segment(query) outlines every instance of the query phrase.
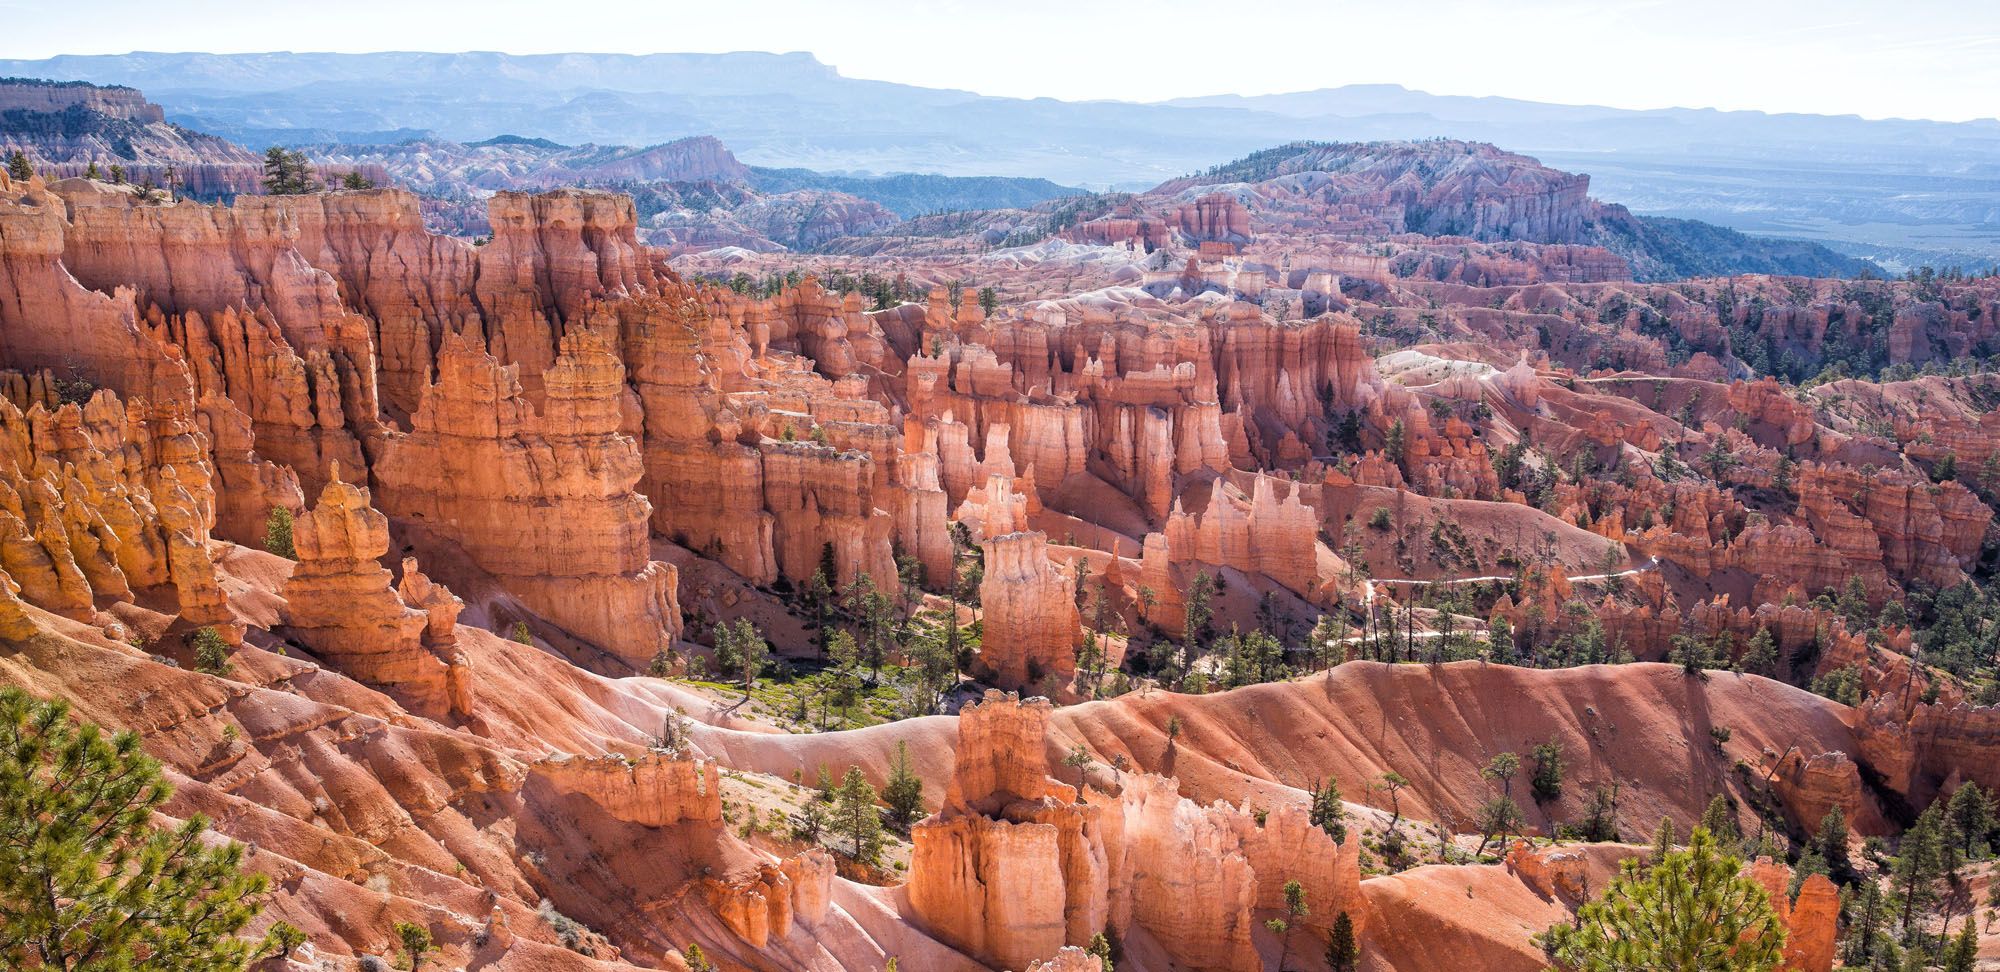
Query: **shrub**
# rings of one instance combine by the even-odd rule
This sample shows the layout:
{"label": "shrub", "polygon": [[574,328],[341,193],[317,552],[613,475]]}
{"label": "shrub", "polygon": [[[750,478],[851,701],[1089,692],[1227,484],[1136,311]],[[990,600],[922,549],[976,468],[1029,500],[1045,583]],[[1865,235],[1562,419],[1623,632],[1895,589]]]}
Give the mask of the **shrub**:
{"label": "shrub", "polygon": [[227,676],[233,669],[229,656],[228,645],[213,626],[205,626],[192,633],[191,638],[197,671],[214,676]]}
{"label": "shrub", "polygon": [[266,531],[263,543],[266,550],[272,554],[296,561],[298,557],[294,542],[294,516],[287,507],[277,506],[272,508],[267,518]]}

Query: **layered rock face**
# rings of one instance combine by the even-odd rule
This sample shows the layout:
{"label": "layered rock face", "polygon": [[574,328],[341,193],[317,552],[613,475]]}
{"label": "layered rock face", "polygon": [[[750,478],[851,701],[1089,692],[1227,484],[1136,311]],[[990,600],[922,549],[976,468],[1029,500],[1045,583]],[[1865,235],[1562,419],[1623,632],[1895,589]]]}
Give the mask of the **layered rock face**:
{"label": "layered rock face", "polygon": [[531,768],[532,775],[559,793],[586,797],[615,819],[649,827],[667,827],[690,824],[700,827],[719,828],[722,822],[722,799],[718,766],[713,761],[650,752],[635,758],[616,755],[593,757],[562,755],[538,761]]}
{"label": "layered rock face", "polygon": [[119,163],[133,183],[147,182],[211,198],[219,194],[259,191],[261,170],[254,155],[232,142],[167,123],[161,106],[148,102],[140,91],[127,87],[9,78],[0,83],[0,157],[22,152],[45,178],[79,177],[95,162],[100,177],[108,177],[110,165]]}
{"label": "layered rock face", "polygon": [[100,602],[134,601],[137,593],[165,590],[177,601],[181,617],[195,626],[212,625],[231,640],[240,634],[219,583],[209,548],[216,501],[205,441],[184,407],[122,401],[110,391],[99,390],[84,403],[58,403],[58,382],[45,372],[34,376],[0,373],[5,398],[0,400],[0,563],[23,598],[48,610],[80,620],[92,620]]}
{"label": "layered rock face", "polygon": [[643,469],[636,441],[621,433],[623,369],[605,337],[583,329],[565,337],[561,356],[545,375],[545,411],[537,415],[509,367],[461,337],[449,337],[439,358],[439,377],[412,419],[412,432],[390,438],[373,470],[386,507],[453,538],[484,569],[502,579],[525,603],[551,621],[641,667],[680,632],[673,566],[648,559],[650,502],[634,491]]}
{"label": "layered rock face", "polygon": [[1263,966],[1251,941],[1256,909],[1283,903],[1282,883],[1295,879],[1305,885],[1321,928],[1343,911],[1362,921],[1357,842],[1336,845],[1324,831],[1307,824],[1304,807],[1284,807],[1265,815],[1222,805],[1206,809],[1180,796],[1174,780],[1147,774],[1126,774],[1116,794],[1076,789],[1046,778],[1046,701],[1026,702],[990,691],[983,703],[962,710],[957,764],[946,806],[914,828],[909,893],[916,917],[931,934],[997,967],[1027,968],[1110,927],[1122,934],[1137,927],[1148,930],[1180,968],[1252,971]]}
{"label": "layered rock face", "polygon": [[378,562],[390,545],[388,519],[369,505],[368,490],[341,482],[336,476],[322,491],[316,506],[294,523],[294,542],[300,561],[280,592],[286,602],[285,623],[317,655],[357,680],[393,690],[415,710],[464,716],[471,714],[471,675],[464,652],[456,650],[454,625],[461,603],[416,570],[415,560],[404,561],[404,594],[390,588],[391,573]]}
{"label": "layered rock face", "polygon": [[1005,534],[988,540],[984,546],[985,568],[980,592],[986,614],[980,663],[996,686],[1017,688],[1038,683],[1045,675],[1066,681],[1075,671],[1075,650],[1081,630],[1074,570],[1051,559],[1045,534],[1030,531]]}

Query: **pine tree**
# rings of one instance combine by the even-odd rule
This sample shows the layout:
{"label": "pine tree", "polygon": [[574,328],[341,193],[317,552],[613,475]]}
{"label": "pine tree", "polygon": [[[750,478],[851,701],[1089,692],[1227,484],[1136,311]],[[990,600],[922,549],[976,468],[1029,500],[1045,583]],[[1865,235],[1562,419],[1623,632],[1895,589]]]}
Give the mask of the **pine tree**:
{"label": "pine tree", "polygon": [[1856,878],[1848,848],[1849,833],[1841,807],[1836,805],[1831,807],[1822,820],[1814,841],[1814,847],[1826,864],[1829,877],[1840,884],[1850,884]]}
{"label": "pine tree", "polygon": [[101,173],[96,161],[92,160],[88,164],[83,178],[94,180],[101,178]]}
{"label": "pine tree", "polygon": [[1946,811],[1961,842],[1961,852],[1967,859],[1983,858],[1990,849],[1986,836],[1994,829],[1994,813],[1990,799],[1976,783],[1966,782],[1953,793]]}
{"label": "pine tree", "polygon": [[1378,777],[1375,785],[1387,793],[1392,804],[1392,819],[1390,823],[1390,831],[1395,831],[1400,822],[1400,791],[1410,785],[1408,779],[1394,771],[1388,771]]}
{"label": "pine tree", "polygon": [[1677,837],[1675,827],[1670,817],[1663,815],[1654,837],[1651,853],[1647,859],[1650,864],[1657,865],[1664,862],[1677,846]]}
{"label": "pine tree", "polygon": [[267,517],[266,531],[263,543],[267,552],[294,561],[298,560],[294,539],[294,516],[290,509],[282,506],[273,506]]}
{"label": "pine tree", "polygon": [[1557,799],[1561,797],[1564,770],[1562,746],[1552,738],[1547,742],[1534,747],[1531,754],[1535,764],[1531,780],[1531,788],[1536,799],[1544,802]]}
{"label": "pine tree", "polygon": [[1936,899],[1935,885],[1943,866],[1940,828],[1941,802],[1934,802],[1902,836],[1891,872],[1892,887],[1898,896],[1900,917],[1904,928],[1904,944],[1917,942],[1922,933],[1921,912]]}
{"label": "pine tree", "polygon": [[1733,806],[1726,794],[1718,793],[1710,800],[1698,825],[1710,832],[1719,841],[1725,844],[1731,844],[1741,839]]}
{"label": "pine tree", "polygon": [[1868,880],[1862,887],[1849,910],[1851,916],[1845,959],[1847,965],[1856,966],[1864,965],[1875,952],[1884,915],[1885,905],[1882,888],[1876,880]]}
{"label": "pine tree", "polygon": [[263,166],[263,183],[267,193],[274,195],[295,195],[316,192],[320,187],[313,182],[308,161],[303,153],[273,146],[266,150]]}
{"label": "pine tree", "polygon": [[1359,957],[1359,947],[1349,912],[1343,910],[1335,917],[1325,957],[1331,972],[1355,972]]}
{"label": "pine tree", "polygon": [[746,699],[750,696],[758,675],[767,663],[770,655],[770,647],[755,626],[746,618],[737,618],[716,628],[714,649],[718,668],[723,673],[734,675],[742,686]]}
{"label": "pine tree", "polygon": [[11,180],[24,182],[32,178],[34,173],[32,164],[22,151],[16,150],[8,159],[7,168],[8,174]]}
{"label": "pine tree", "polygon": [[899,828],[906,828],[922,814],[923,784],[911,769],[906,742],[899,741],[889,777],[883,790],[883,798],[888,807],[891,824]]}
{"label": "pine tree", "polygon": [[1511,798],[1511,786],[1512,780],[1519,770],[1520,762],[1518,755],[1512,752],[1502,752],[1492,758],[1480,774],[1487,779],[1500,782],[1503,788],[1503,795]]}
{"label": "pine tree", "polygon": [[1346,840],[1345,809],[1337,780],[1329,776],[1323,786],[1317,786],[1312,790],[1309,811],[1309,822],[1325,831],[1336,843]]}
{"label": "pine tree", "polygon": [[0,688],[0,918],[0,967],[106,972],[240,972],[268,948],[266,942],[236,936],[261,911],[266,878],[241,872],[241,845],[211,846],[202,839],[209,822],[197,813],[171,830],[152,827],[151,816],[172,794],[155,761],[145,755],[135,734],[123,731],[109,737],[97,726],[73,721],[66,703],[38,701],[16,688]]}
{"label": "pine tree", "polygon": [[409,967],[413,972],[421,967],[423,956],[433,949],[433,938],[428,929],[422,926],[407,922],[396,922],[393,927],[409,961]]}
{"label": "pine tree", "polygon": [[1769,629],[1760,627],[1751,639],[1743,656],[1739,659],[1737,667],[1741,671],[1775,678],[1779,661],[1774,638]]}
{"label": "pine tree", "polygon": [[1547,930],[1542,939],[1556,967],[1571,972],[1611,972],[1634,969],[1712,970],[1716,972],[1773,972],[1781,960],[1786,933],[1762,887],[1742,873],[1742,861],[1724,852],[1705,829],[1695,828],[1686,849],[1673,852],[1655,866],[1628,859],[1602,897],[1579,908],[1574,925],[1559,925]]}
{"label": "pine tree", "polygon": [[832,804],[816,797],[805,801],[792,825],[793,834],[796,839],[812,844],[817,844],[832,825]]}
{"label": "pine tree", "polygon": [[205,626],[192,633],[191,638],[196,670],[206,674],[222,677],[228,676],[234,668],[229,660],[228,645],[213,626]]}
{"label": "pine tree", "polygon": [[1277,972],[1284,972],[1289,953],[1289,930],[1301,920],[1309,916],[1310,911],[1302,884],[1296,880],[1289,880],[1281,887],[1285,902],[1286,918],[1274,919],[1266,924],[1281,938],[1281,951],[1277,966]]}
{"label": "pine tree", "polygon": [[1502,795],[1494,797],[1483,804],[1479,812],[1479,822],[1482,838],[1477,853],[1483,853],[1487,843],[1497,838],[1502,840],[1502,848],[1506,836],[1519,831],[1523,823],[1523,814],[1519,805],[1509,797]]}
{"label": "pine tree", "polygon": [[1085,776],[1087,769],[1094,761],[1088,750],[1081,744],[1077,744],[1066,753],[1062,761],[1062,765],[1077,770],[1076,792],[1079,804],[1084,802]]}
{"label": "pine tree", "polygon": [[1086,948],[1086,952],[1099,960],[1101,972],[1115,972],[1115,960],[1113,956],[1113,946],[1110,938],[1106,932],[1100,932],[1092,937]]}
{"label": "pine tree", "polygon": [[873,861],[879,850],[881,839],[881,818],[876,806],[877,792],[867,781],[858,767],[850,767],[836,792],[836,801],[832,813],[834,831],[852,842],[851,856],[854,860],[865,863]]}
{"label": "pine tree", "polygon": [[1945,949],[1942,960],[1941,972],[1974,972],[1978,955],[1978,944],[1975,919],[1968,917],[1962,924],[1958,934]]}
{"label": "pine tree", "polygon": [[296,926],[284,921],[278,921],[273,924],[267,933],[266,940],[267,945],[266,954],[280,958],[289,958],[296,949],[307,941],[307,935]]}
{"label": "pine tree", "polygon": [[697,943],[690,943],[682,953],[683,962],[691,972],[714,972],[714,966],[707,960],[703,951]]}

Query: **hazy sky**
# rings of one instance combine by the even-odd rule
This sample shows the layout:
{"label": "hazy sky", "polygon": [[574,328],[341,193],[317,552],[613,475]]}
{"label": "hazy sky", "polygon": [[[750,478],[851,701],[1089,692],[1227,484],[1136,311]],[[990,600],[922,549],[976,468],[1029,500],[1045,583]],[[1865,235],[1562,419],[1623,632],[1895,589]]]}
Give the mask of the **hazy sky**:
{"label": "hazy sky", "polygon": [[761,0],[757,2],[654,0],[484,0],[473,4],[412,0],[341,0],[300,14],[292,4],[230,0],[92,0],[86,5],[0,0],[0,58],[141,50],[237,52],[265,51],[496,50],[511,52],[810,51],[848,76],[963,89],[994,95],[1151,100],[1215,93],[1261,94],[1369,82],[1390,82],[1441,94],[1490,95],[1635,108],[1689,106],[1960,120],[2000,115],[2000,4],[1989,0],[1692,0],[1519,0],[1505,4],[1442,0],[1259,0],[1253,3],[1134,0],[1115,4],[1078,0]]}

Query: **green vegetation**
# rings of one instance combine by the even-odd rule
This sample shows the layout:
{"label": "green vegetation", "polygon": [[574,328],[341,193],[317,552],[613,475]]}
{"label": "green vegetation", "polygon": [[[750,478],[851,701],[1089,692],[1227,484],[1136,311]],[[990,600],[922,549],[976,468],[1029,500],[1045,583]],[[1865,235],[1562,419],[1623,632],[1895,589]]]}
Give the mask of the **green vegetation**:
{"label": "green vegetation", "polygon": [[267,517],[264,547],[269,553],[296,561],[298,557],[294,541],[294,516],[288,508],[281,506],[273,506]]}
{"label": "green vegetation", "polygon": [[227,644],[216,629],[211,626],[204,626],[191,633],[190,640],[193,650],[196,670],[206,674],[222,677],[229,675],[233,669],[229,656],[230,652]]}
{"label": "green vegetation", "polygon": [[1541,938],[1555,967],[1564,972],[1620,972],[1639,969],[1684,970],[1691,972],[1773,972],[1780,962],[1786,934],[1763,888],[1742,873],[1742,861],[1722,850],[1713,836],[1697,827],[1686,849],[1667,852],[1657,863],[1629,858],[1602,897],[1581,907],[1574,925],[1557,925]]}
{"label": "green vegetation", "polygon": [[74,721],[66,703],[38,701],[12,687],[0,689],[0,917],[0,967],[101,972],[241,972],[268,949],[297,947],[297,928],[261,941],[237,936],[261,911],[266,879],[241,871],[243,848],[235,843],[212,846],[203,839],[209,822],[198,813],[171,830],[153,828],[151,818],[173,792],[156,763],[142,752],[137,735],[126,731],[107,736],[98,726]]}
{"label": "green vegetation", "polygon": [[272,195],[298,195],[319,192],[322,187],[313,179],[310,162],[302,152],[272,146],[265,151],[263,166],[263,184],[266,192]]}
{"label": "green vegetation", "polygon": [[398,921],[393,927],[412,971],[420,968],[424,955],[431,951],[434,946],[432,935],[427,928],[411,923]]}

